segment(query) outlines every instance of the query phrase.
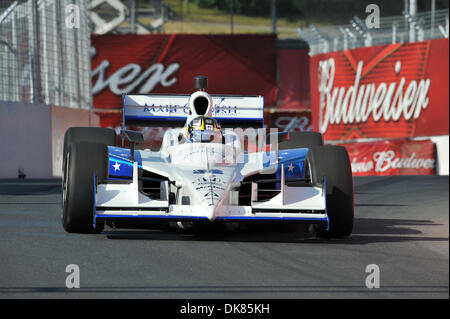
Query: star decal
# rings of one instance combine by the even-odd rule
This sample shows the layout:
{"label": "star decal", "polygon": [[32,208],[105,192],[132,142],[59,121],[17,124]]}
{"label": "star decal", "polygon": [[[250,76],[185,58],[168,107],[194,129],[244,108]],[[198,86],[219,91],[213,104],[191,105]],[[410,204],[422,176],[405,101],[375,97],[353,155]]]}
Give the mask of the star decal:
{"label": "star decal", "polygon": [[288,171],[292,173],[294,170],[294,166],[291,162],[290,165],[288,167]]}
{"label": "star decal", "polygon": [[115,173],[116,171],[120,171],[120,165],[116,160],[115,165],[113,165]]}

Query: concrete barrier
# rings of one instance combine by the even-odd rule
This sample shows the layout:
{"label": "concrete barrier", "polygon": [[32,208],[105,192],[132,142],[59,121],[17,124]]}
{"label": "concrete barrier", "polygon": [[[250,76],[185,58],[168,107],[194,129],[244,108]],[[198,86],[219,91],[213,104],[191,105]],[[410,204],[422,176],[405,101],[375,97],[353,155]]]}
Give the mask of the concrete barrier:
{"label": "concrete barrier", "polygon": [[51,135],[51,123],[50,106],[40,104],[0,102],[0,178],[17,178],[19,174],[19,170],[25,174],[27,178],[48,178],[52,177],[52,162],[50,137]]}
{"label": "concrete barrier", "polygon": [[436,144],[437,158],[437,175],[449,175],[449,135],[444,135],[446,136],[438,136],[430,137],[431,140]]}
{"label": "concrete barrier", "polygon": [[25,103],[11,102],[0,102],[0,178],[19,178],[19,171],[26,175],[26,178],[49,178],[61,176],[62,154],[64,135],[67,128],[74,126],[99,126],[99,118],[90,111],[64,107]]}

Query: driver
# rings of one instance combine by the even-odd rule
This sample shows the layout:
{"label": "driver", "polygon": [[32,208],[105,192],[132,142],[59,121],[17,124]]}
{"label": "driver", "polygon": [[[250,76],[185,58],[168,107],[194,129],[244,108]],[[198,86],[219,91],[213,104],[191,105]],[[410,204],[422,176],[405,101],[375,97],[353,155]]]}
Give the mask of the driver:
{"label": "driver", "polygon": [[186,140],[195,143],[222,143],[222,133],[220,124],[215,119],[208,117],[201,116],[194,119],[186,125],[186,130],[185,134],[186,136]]}

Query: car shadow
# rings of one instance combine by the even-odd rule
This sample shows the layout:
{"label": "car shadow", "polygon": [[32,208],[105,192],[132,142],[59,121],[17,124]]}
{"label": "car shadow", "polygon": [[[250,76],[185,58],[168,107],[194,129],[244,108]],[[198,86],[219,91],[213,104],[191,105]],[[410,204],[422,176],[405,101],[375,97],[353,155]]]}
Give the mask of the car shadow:
{"label": "car shadow", "polygon": [[417,227],[434,227],[443,225],[429,220],[395,219],[356,218],[352,235],[347,238],[341,239],[329,239],[317,238],[313,232],[305,231],[301,225],[292,227],[288,227],[273,225],[257,225],[253,227],[231,231],[219,227],[193,232],[174,230],[161,229],[157,230],[107,230],[102,233],[109,239],[118,240],[156,240],[179,241],[204,241],[249,242],[286,243],[305,243],[316,244],[320,243],[354,245],[362,245],[371,243],[394,242],[403,242],[414,241],[431,242],[448,241],[449,237],[435,237],[425,236]]}

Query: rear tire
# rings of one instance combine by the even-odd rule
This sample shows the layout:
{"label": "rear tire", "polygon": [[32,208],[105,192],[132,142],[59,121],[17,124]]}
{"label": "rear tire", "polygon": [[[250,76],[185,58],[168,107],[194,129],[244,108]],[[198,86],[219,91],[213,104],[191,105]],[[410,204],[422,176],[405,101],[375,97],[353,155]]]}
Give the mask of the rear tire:
{"label": "rear tire", "polygon": [[311,177],[313,184],[322,184],[325,175],[326,179],[326,193],[327,211],[329,219],[329,231],[325,227],[318,230],[317,236],[327,238],[341,238],[349,236],[352,232],[354,219],[354,209],[353,186],[352,174],[349,156],[346,149],[340,146],[330,146],[326,146],[312,147],[309,151],[306,158],[311,173]]}
{"label": "rear tire", "polygon": [[93,227],[94,197],[95,188],[94,185],[94,173],[100,182],[106,178],[108,167],[108,153],[107,146],[101,143],[80,142],[78,143],[70,143],[64,160],[63,181],[63,205],[62,224],[65,230],[70,233],[100,233],[104,227],[104,223],[97,223],[97,227]]}
{"label": "rear tire", "polygon": [[323,138],[321,133],[315,132],[289,132],[289,140],[281,142],[279,145],[279,150],[282,150],[298,148],[309,148],[315,146],[323,146]]}

